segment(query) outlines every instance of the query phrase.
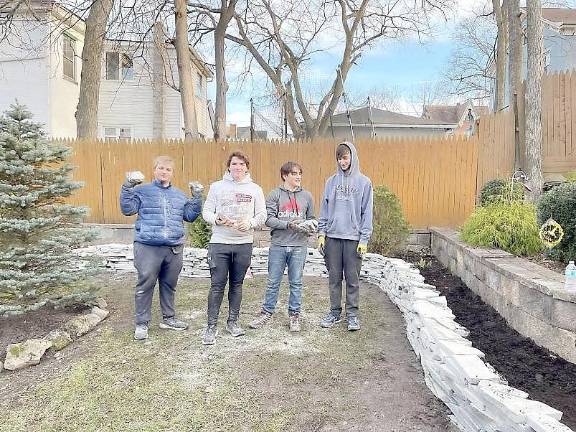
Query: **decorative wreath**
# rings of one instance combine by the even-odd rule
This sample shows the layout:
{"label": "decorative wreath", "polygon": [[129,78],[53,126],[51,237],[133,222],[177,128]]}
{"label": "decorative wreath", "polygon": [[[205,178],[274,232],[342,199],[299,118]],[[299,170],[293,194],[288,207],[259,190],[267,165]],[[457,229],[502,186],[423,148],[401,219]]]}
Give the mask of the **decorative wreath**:
{"label": "decorative wreath", "polygon": [[553,248],[555,246],[560,243],[564,235],[563,227],[551,218],[549,218],[541,227],[539,231],[539,236],[545,246],[549,248]]}

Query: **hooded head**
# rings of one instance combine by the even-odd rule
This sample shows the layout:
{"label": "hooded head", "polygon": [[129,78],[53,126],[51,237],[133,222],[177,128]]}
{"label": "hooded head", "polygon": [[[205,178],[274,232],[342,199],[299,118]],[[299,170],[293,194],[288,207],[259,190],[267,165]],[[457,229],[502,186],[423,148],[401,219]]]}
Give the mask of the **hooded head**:
{"label": "hooded head", "polygon": [[360,173],[359,161],[356,149],[354,145],[350,142],[345,141],[339,144],[336,149],[337,171],[340,175],[341,174],[348,176],[354,175]]}

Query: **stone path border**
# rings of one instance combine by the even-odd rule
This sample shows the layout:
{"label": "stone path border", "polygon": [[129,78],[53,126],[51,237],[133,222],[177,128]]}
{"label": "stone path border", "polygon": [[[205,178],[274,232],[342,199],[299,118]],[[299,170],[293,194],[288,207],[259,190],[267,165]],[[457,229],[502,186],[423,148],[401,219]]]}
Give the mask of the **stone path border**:
{"label": "stone path border", "polygon": [[[387,258],[374,254],[367,254],[362,269],[362,278],[380,287],[400,309],[406,322],[408,338],[423,367],[426,383],[433,393],[447,405],[453,414],[453,421],[464,432],[488,431],[525,432],[568,432],[572,430],[560,422],[563,413],[545,404],[528,399],[528,394],[507,385],[504,379],[497,374],[491,366],[483,361],[484,354],[471,346],[471,342],[466,339],[468,331],[454,321],[454,316],[447,305],[445,297],[441,296],[434,286],[426,284],[417,269],[402,260]],[[105,258],[102,265],[112,271],[132,271],[132,245],[99,245],[81,250],[82,255],[98,255]],[[185,248],[183,277],[209,277],[209,272],[205,259],[207,250]],[[327,273],[322,258],[315,249],[309,249],[305,269],[305,275],[326,277]],[[251,271],[255,275],[266,274],[267,248],[254,248]]]}

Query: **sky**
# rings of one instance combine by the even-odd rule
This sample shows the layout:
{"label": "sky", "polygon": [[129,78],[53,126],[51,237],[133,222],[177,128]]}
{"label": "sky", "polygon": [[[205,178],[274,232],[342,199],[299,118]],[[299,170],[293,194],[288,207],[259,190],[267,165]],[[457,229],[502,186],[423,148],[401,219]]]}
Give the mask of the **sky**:
{"label": "sky", "polygon": [[[448,62],[454,43],[451,38],[454,27],[460,18],[469,16],[473,7],[476,7],[485,0],[455,0],[456,5],[447,20],[436,19],[434,35],[421,42],[413,39],[385,41],[362,56],[358,64],[353,67],[345,83],[345,91],[349,94],[366,94],[376,87],[394,88],[402,92],[419,85],[439,81]],[[261,86],[265,79],[263,75],[250,82],[244,82],[240,87],[234,77],[235,72],[241,68],[241,64],[234,64],[228,72],[231,90],[228,95],[227,122],[247,127],[250,123],[250,98],[254,97],[256,101],[269,92]],[[331,83],[334,78],[338,57],[329,51],[316,57],[310,67],[307,75],[311,81]],[[416,105],[403,99],[400,103],[399,111],[406,114],[419,115]],[[257,108],[265,115],[269,115],[275,122],[279,116],[276,111],[266,107],[264,101],[260,107],[257,102]],[[214,99],[215,82],[209,90],[209,98]],[[341,101],[338,111],[345,110],[345,102]],[[350,102],[348,108],[355,108]]]}

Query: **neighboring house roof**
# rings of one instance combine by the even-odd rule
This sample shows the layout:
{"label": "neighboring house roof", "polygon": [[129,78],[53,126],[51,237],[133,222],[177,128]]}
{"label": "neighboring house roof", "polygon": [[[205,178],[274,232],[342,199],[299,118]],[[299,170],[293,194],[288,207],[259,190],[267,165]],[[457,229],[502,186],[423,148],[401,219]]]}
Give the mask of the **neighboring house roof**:
{"label": "neighboring house roof", "polygon": [[475,118],[488,113],[488,107],[484,106],[473,106],[469,101],[468,103],[452,105],[424,105],[423,110],[422,117],[439,122],[459,124],[465,120],[469,110],[472,110],[473,117]]}
{"label": "neighboring house roof", "polygon": [[542,8],[542,18],[553,23],[560,25],[568,24],[569,25],[576,25],[576,9],[566,8]]}
{"label": "neighboring house roof", "polygon": [[[250,126],[245,126],[247,127],[237,127],[236,132],[237,136],[235,137],[238,139],[242,139],[242,140],[251,138],[250,133]],[[257,139],[266,140],[267,138],[267,131],[263,130],[255,130],[255,138]]]}
{"label": "neighboring house roof", "polygon": [[[455,125],[454,123],[432,120],[420,117],[411,116],[376,108],[363,107],[349,112],[353,126],[370,126],[370,122],[376,127],[415,127],[438,128],[449,128]],[[346,112],[332,115],[332,126],[348,126],[349,123]]]}

